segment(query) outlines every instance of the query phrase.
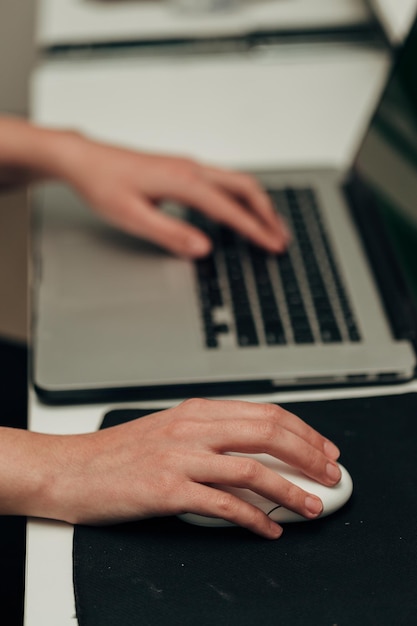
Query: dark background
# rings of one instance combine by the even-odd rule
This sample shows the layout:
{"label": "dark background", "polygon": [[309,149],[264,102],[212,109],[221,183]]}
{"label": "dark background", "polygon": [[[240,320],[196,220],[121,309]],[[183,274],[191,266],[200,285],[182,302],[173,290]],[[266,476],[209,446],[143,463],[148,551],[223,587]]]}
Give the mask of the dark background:
{"label": "dark background", "polygon": [[[24,588],[25,548],[25,518],[0,516],[0,623],[6,626],[21,626],[23,622]],[[2,407],[0,411],[0,426],[7,426],[21,428],[25,428],[27,424],[27,349],[19,344],[0,340],[0,384],[2,403]]]}

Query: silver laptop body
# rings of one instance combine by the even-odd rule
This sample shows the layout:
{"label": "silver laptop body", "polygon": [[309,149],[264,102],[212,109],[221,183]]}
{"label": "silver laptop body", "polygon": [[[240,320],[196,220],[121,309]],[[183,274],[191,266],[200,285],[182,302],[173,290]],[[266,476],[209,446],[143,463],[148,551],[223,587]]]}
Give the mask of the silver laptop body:
{"label": "silver laptop body", "polygon": [[[256,172],[289,224],[295,238],[287,254],[277,257],[259,252],[230,232],[207,225],[217,244],[212,258],[196,263],[176,258],[147,243],[115,231],[95,217],[70,190],[56,184],[43,187],[36,195],[36,231],[34,257],[33,372],[35,387],[44,401],[66,401],[191,395],[197,393],[232,393],[291,387],[401,381],[413,378],[416,360],[412,342],[394,331],[392,317],[387,314],[363,240],[352,214],[344,186],[352,172],[322,171]],[[386,162],[371,158],[374,178],[387,179]],[[405,201],[413,212],[417,188],[415,172]],[[360,154],[369,149],[376,136],[371,129]],[[400,174],[392,182],[398,192],[405,187]],[[190,211],[172,204],[163,210],[186,212],[187,219]],[[409,38],[416,40],[415,28]]]}

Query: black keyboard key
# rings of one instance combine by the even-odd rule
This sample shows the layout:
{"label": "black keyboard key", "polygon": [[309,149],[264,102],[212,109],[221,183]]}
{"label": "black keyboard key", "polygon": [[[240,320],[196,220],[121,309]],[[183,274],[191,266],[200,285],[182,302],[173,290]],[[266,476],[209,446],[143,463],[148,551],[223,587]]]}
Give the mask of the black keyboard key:
{"label": "black keyboard key", "polygon": [[[310,196],[304,190],[298,191],[287,189],[287,195],[290,207],[292,211],[293,224],[297,235],[297,239],[300,251],[303,259],[304,267],[310,290],[311,297],[315,310],[319,326],[321,339],[325,343],[339,342],[343,340],[335,317],[333,309],[318,261],[315,256],[314,248],[303,215],[301,207],[305,210],[311,210],[310,204],[311,204]],[[301,338],[297,335],[296,340]]]}
{"label": "black keyboard key", "polygon": [[218,280],[218,274],[213,254],[203,259],[196,261],[195,265],[198,279],[201,300],[203,304],[203,308],[212,308],[217,306],[221,306],[223,302],[220,288]]}
{"label": "black keyboard key", "polygon": [[237,333],[238,343],[241,347],[246,347],[259,345],[259,343],[253,320],[249,323],[243,323],[236,319],[236,329]]}
{"label": "black keyboard key", "polygon": [[206,347],[211,348],[217,348],[218,346],[218,341],[216,335],[212,333],[206,333]]}
{"label": "black keyboard key", "polygon": [[295,343],[312,343],[314,339],[299,286],[290,255],[287,254],[277,258],[278,269],[279,269],[287,305],[289,315],[294,337]]}
{"label": "black keyboard key", "polygon": [[238,345],[242,347],[246,347],[258,345],[259,341],[253,317],[251,305],[246,283],[241,257],[243,249],[238,245],[236,235],[230,231],[222,228],[221,240],[224,247],[224,257],[232,302],[232,306],[235,320],[235,325]]}
{"label": "black keyboard key", "polygon": [[312,333],[311,330],[298,330],[294,331],[294,339],[295,343],[300,344],[309,344],[314,343],[314,338]]}
{"label": "black keyboard key", "polygon": [[[197,261],[195,265],[198,280],[202,322],[205,331],[207,347],[219,347],[220,337],[233,331],[233,325],[215,322],[214,309],[224,306],[230,298],[237,343],[242,347],[258,345],[259,341],[252,307],[255,294],[249,293],[245,276],[246,266],[242,259],[247,254],[252,267],[252,275],[255,281],[257,303],[255,308],[261,315],[266,345],[283,345],[287,341],[284,325],[269,271],[269,258],[263,250],[242,242],[234,232],[226,228],[216,226],[198,213],[192,213],[192,222],[209,234],[214,243],[214,252],[209,257]],[[332,274],[333,286],[330,291],[332,298],[335,294],[339,300],[336,310],[343,314],[347,335],[351,341],[361,341],[360,334],[336,264],[312,190],[289,188],[271,191],[271,198],[277,208],[289,221],[300,251],[310,292],[308,301],[312,303],[317,319],[317,327],[323,343],[342,342],[342,335],[320,264],[315,255],[315,247],[319,235],[323,253],[327,256],[327,265]],[[298,344],[313,343],[314,338],[304,299],[305,295],[298,282],[291,253],[275,257],[290,320],[294,342]],[[219,278],[217,264],[220,259],[225,265],[229,289],[225,298]],[[308,226],[311,214],[317,222],[315,240],[311,238]],[[216,257],[221,246],[221,257]]]}
{"label": "black keyboard key", "polygon": [[227,334],[229,331],[230,330],[228,325],[224,323],[220,324],[216,324],[213,326],[213,330],[216,335],[221,334]]}
{"label": "black keyboard key", "polygon": [[306,189],[304,193],[306,200],[309,204],[309,209],[314,215],[322,238],[322,242],[324,247],[332,274],[341,308],[347,327],[349,337],[351,341],[360,341],[361,337],[349,303],[339,270],[338,269],[334,255],[318,208],[314,193],[311,189]]}
{"label": "black keyboard key", "polygon": [[223,302],[220,286],[218,280],[218,274],[214,257],[215,256],[211,255],[203,259],[195,261],[195,267],[197,278],[202,320],[205,337],[205,343],[207,348],[217,348],[219,344],[217,337],[217,331],[213,319],[213,309],[217,307],[222,306]]}
{"label": "black keyboard key", "polygon": [[340,342],[342,339],[339,328],[335,325],[320,325],[320,332],[323,343],[331,343]]}
{"label": "black keyboard key", "polygon": [[361,340],[361,337],[356,327],[352,328],[350,328],[348,332],[349,333],[349,337],[352,342],[357,342]]}
{"label": "black keyboard key", "polygon": [[264,320],[264,328],[267,345],[273,346],[274,345],[282,345],[286,344],[286,340],[284,330],[279,320],[277,321]]}
{"label": "black keyboard key", "polygon": [[275,296],[268,269],[265,253],[260,251],[252,246],[249,250],[252,264],[253,273],[256,285],[258,300],[264,328],[265,337],[267,345],[281,345],[286,343],[285,333],[281,317],[279,313]]}

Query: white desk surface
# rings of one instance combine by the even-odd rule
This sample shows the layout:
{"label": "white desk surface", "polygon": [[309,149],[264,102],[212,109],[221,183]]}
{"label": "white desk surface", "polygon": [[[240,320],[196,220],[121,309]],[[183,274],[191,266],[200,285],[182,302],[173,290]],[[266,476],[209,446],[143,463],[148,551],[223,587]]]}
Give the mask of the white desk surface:
{"label": "white desk surface", "polygon": [[[235,10],[198,14],[198,12],[182,11],[175,8],[175,0],[38,0],[38,14],[36,37],[39,46],[82,43],[175,38],[243,35],[257,30],[298,29],[362,24],[370,18],[364,0],[292,0],[288,2],[277,0],[235,0]],[[198,0],[194,0],[197,7]]]}
{"label": "white desk surface", "polygon": [[394,44],[400,43],[406,35],[410,27],[417,10],[417,0],[372,0],[375,11],[384,25],[387,33]]}
{"label": "white desk surface", "polygon": [[[48,124],[78,127],[100,137],[125,144],[157,150],[180,151],[228,165],[269,165],[326,164],[341,165],[349,160],[368,120],[387,72],[388,60],[381,52],[336,47],[329,55],[329,49],[295,49],[263,58],[233,58],[228,62],[211,59],[182,61],[177,59],[146,61],[108,59],[83,63],[81,67],[74,62],[56,63],[40,68],[34,78],[32,101],[35,119]],[[25,626],[72,626],[76,623],[72,579],[72,527],[62,523],[34,520],[28,523]],[[29,427],[35,431],[54,433],[81,433],[96,429],[109,406],[48,407],[40,404],[33,393],[30,398]],[[347,396],[347,391],[297,393],[249,398],[279,402],[299,399]],[[391,388],[351,391],[351,394],[399,393],[417,389],[414,384]],[[148,403],[143,405],[150,408],[171,403]]]}

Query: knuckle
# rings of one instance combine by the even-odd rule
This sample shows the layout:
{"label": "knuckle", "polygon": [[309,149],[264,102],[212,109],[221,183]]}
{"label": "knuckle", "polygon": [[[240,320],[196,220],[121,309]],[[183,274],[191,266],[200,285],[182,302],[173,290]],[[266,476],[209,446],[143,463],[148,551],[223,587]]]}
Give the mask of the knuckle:
{"label": "knuckle", "polygon": [[243,483],[247,483],[250,484],[257,481],[256,480],[262,472],[262,467],[260,463],[253,459],[242,459],[239,470],[240,477]]}
{"label": "knuckle", "polygon": [[191,159],[186,158],[182,158],[178,160],[175,169],[175,174],[179,177],[185,181],[190,182],[194,180],[199,177],[200,168],[199,164]]}
{"label": "knuckle", "polygon": [[272,419],[268,418],[264,418],[256,424],[256,435],[258,440],[262,443],[266,444],[270,442],[276,438],[278,430],[276,423]]}
{"label": "knuckle", "polygon": [[182,402],[179,406],[185,409],[186,413],[194,414],[199,413],[205,410],[208,405],[210,401],[206,399],[202,398],[191,398]]}
{"label": "knuckle", "polygon": [[261,188],[259,184],[256,179],[252,176],[248,174],[239,174],[240,181],[243,187],[245,187],[248,191],[259,192],[261,191]]}
{"label": "knuckle", "polygon": [[227,492],[219,490],[216,499],[216,508],[218,512],[221,517],[233,517],[236,511],[237,507],[237,503],[235,499],[232,495]]}
{"label": "knuckle", "polygon": [[167,427],[167,432],[168,438],[174,441],[178,442],[182,442],[188,439],[189,434],[190,430],[191,421],[189,418],[181,416],[170,423]]}
{"label": "knuckle", "polygon": [[189,439],[190,433],[194,432],[194,427],[198,422],[201,426],[201,416],[207,411],[207,407],[210,401],[202,398],[192,398],[184,401],[176,407],[175,418],[171,420],[167,426],[169,430],[169,436],[177,440],[182,440]]}
{"label": "knuckle", "polygon": [[280,416],[281,415],[281,411],[280,407],[274,404],[264,404],[263,406],[262,404],[264,418],[275,422]]}

